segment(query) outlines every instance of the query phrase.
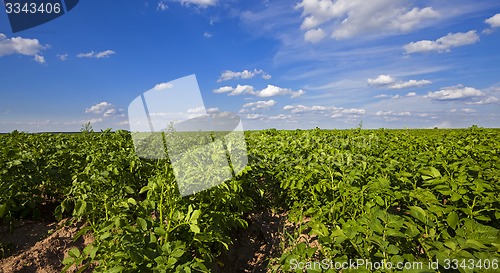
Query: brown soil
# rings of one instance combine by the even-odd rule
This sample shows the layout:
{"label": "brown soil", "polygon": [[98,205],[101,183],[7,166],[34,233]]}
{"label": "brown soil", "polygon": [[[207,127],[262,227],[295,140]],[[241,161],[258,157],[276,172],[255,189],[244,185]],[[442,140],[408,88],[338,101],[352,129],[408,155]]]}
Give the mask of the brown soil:
{"label": "brown soil", "polygon": [[236,234],[234,243],[227,252],[223,253],[212,269],[213,272],[220,273],[247,272],[245,273],[256,272],[268,272],[267,268],[271,259],[279,256],[281,251],[280,247],[282,230],[285,224],[286,213],[274,213],[270,211],[264,211],[249,215],[249,227]]}
{"label": "brown soil", "polygon": [[[0,225],[0,242],[5,246],[8,242],[13,248],[9,256],[0,260],[0,273],[22,272],[49,273],[59,273],[63,268],[62,261],[72,247],[77,247],[81,250],[93,240],[91,236],[83,236],[73,243],[73,238],[83,225],[79,224],[66,225],[64,220],[58,223],[39,221],[20,221],[15,225],[13,230],[9,232],[8,227]],[[286,224],[286,214],[263,211],[249,215],[249,227],[234,234],[235,242],[214,264],[212,271],[218,273],[248,272],[266,272],[270,259],[281,256],[281,234]],[[72,267],[68,272],[75,272],[76,268]],[[84,272],[91,272],[90,268]]]}
{"label": "brown soil", "polygon": [[[53,222],[35,221],[30,221],[24,220],[15,224],[11,232],[8,227],[0,225],[0,244],[12,246],[11,255],[0,260],[0,273],[20,272],[51,273],[58,273],[63,269],[62,260],[67,256],[67,252],[73,247],[77,247],[81,250],[86,245],[92,242],[91,236],[83,236],[73,243],[73,237],[81,229],[81,224],[77,224],[65,225],[66,221],[64,220],[58,223]],[[70,268],[69,272],[74,272],[77,268]]]}

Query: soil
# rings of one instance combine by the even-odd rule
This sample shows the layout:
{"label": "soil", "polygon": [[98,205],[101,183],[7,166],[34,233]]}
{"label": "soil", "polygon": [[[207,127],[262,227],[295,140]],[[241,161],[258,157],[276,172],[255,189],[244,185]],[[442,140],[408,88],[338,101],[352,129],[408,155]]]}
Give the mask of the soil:
{"label": "soil", "polygon": [[[10,246],[10,255],[0,260],[0,273],[22,272],[49,273],[59,273],[63,269],[62,260],[67,257],[68,251],[73,247],[77,247],[81,250],[86,245],[90,244],[93,240],[91,236],[84,236],[73,242],[74,235],[82,228],[82,224],[67,224],[66,219],[60,222],[40,221],[32,221],[24,220],[15,224],[13,230],[9,231],[8,227],[0,225],[0,242],[5,246]],[[285,225],[286,214],[267,211],[262,211],[248,216],[249,225],[247,229],[242,229],[233,234],[235,241],[226,252],[222,254],[214,264],[212,271],[218,273],[249,272],[267,272],[267,267],[272,258],[279,257],[281,250],[280,246],[281,240],[280,236]],[[66,272],[75,272],[78,268],[72,267]],[[92,272],[91,268],[83,272]]]}
{"label": "soil", "polygon": [[267,272],[267,268],[272,259],[279,257],[281,251],[280,247],[281,241],[281,234],[285,225],[286,213],[276,213],[269,211],[263,211],[249,215],[249,224],[248,228],[234,234],[235,241],[233,245],[229,246],[229,250],[221,255],[212,268],[212,272],[219,273],[224,273],[243,272],[247,273],[260,272]]}
{"label": "soil", "polygon": [[[67,252],[73,247],[77,247],[81,249],[93,240],[91,236],[83,236],[73,243],[73,236],[79,231],[82,226],[81,224],[67,224],[66,220],[59,222],[21,220],[14,224],[12,231],[6,226],[0,226],[0,243],[5,246],[9,246],[9,256],[0,260],[0,273],[22,272],[39,273],[59,273],[63,269],[62,260],[67,256]],[[68,270],[68,272],[75,272],[77,269],[73,267]]]}

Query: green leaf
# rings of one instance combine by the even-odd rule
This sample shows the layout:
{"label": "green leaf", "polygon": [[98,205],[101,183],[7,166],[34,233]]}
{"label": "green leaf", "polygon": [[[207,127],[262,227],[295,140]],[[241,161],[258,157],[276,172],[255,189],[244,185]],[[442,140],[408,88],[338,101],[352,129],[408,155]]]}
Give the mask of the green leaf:
{"label": "green leaf", "polygon": [[459,222],[459,218],[458,214],[454,211],[453,211],[448,215],[447,220],[447,222],[449,226],[455,230]]}
{"label": "green leaf", "polygon": [[163,236],[167,233],[166,232],[162,227],[156,227],[154,230],[155,234],[159,236]]}
{"label": "green leaf", "polygon": [[399,248],[396,246],[391,244],[387,249],[387,253],[395,255],[399,253]]}
{"label": "green leaf", "polygon": [[71,257],[66,257],[68,258],[65,258],[62,262],[63,265],[67,265],[72,264],[75,262],[75,258]]}
{"label": "green leaf", "polygon": [[410,215],[411,215],[422,222],[426,224],[427,224],[427,213],[421,208],[417,206],[411,206],[409,207],[410,211]]}
{"label": "green leaf", "polygon": [[146,229],[147,231],[147,224],[146,220],[140,217],[138,217],[137,220],[137,224],[141,230],[145,231]]}
{"label": "green leaf", "polygon": [[129,186],[127,186],[124,188],[126,193],[129,194],[134,194],[134,190]]}
{"label": "green leaf", "polygon": [[99,238],[101,239],[99,240],[104,240],[112,235],[111,234],[110,232],[106,232],[102,234],[101,234]]}
{"label": "green leaf", "polygon": [[198,227],[199,226],[193,223],[191,223],[190,226],[190,230],[195,233],[195,234],[200,233],[200,228]]}
{"label": "green leaf", "polygon": [[78,258],[81,254],[79,250],[80,249],[73,247],[75,248],[71,248],[68,253],[69,256],[76,258]]}
{"label": "green leaf", "polygon": [[86,201],[82,200],[78,200],[75,206],[75,210],[76,216],[82,216],[84,213],[86,209],[87,205]]}
{"label": "green leaf", "polygon": [[137,204],[136,200],[132,198],[128,198],[127,201],[129,203],[134,205],[138,205]]}
{"label": "green leaf", "polygon": [[194,210],[191,215],[190,222],[196,222],[200,215],[201,211],[199,210]]}
{"label": "green leaf", "polygon": [[465,244],[465,248],[471,248],[476,250],[480,250],[488,247],[476,240],[472,239],[467,239]]}

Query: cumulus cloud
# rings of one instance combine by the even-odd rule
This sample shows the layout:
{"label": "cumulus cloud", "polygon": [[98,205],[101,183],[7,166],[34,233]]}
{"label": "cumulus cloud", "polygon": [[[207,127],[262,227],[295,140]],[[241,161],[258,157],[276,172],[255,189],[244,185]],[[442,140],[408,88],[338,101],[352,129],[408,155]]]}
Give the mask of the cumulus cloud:
{"label": "cumulus cloud", "polygon": [[489,24],[492,28],[500,27],[500,13],[498,13],[493,16],[485,20],[485,23]]}
{"label": "cumulus cloud", "polygon": [[284,88],[272,85],[268,85],[267,87],[259,91],[255,91],[255,95],[259,97],[268,97],[282,95],[291,95],[291,98],[295,98],[300,96],[304,94],[305,93],[303,90],[293,91],[292,90],[288,88]]}
{"label": "cumulus cloud", "polygon": [[39,63],[45,63],[45,58],[42,56],[37,54],[34,56],[34,60]]}
{"label": "cumulus cloud", "polygon": [[290,95],[292,99],[298,97],[306,93],[302,90],[294,91],[288,88],[284,88],[272,85],[269,85],[265,88],[261,90],[255,90],[253,86],[247,85],[237,85],[235,88],[230,86],[226,86],[213,90],[214,93],[228,93],[229,96],[244,94],[254,95],[260,97],[268,97],[284,95]]}
{"label": "cumulus cloud", "polygon": [[372,86],[384,87],[388,87],[390,89],[401,89],[415,87],[419,87],[430,84],[433,82],[426,80],[411,80],[404,82],[405,81],[400,81],[396,82],[396,78],[393,77],[389,75],[379,75],[377,78],[373,79],[368,79],[368,84]]}
{"label": "cumulus cloud", "polygon": [[369,85],[380,86],[387,85],[392,83],[395,82],[395,78],[389,75],[379,75],[377,78],[373,79],[368,79],[368,83]]}
{"label": "cumulus cloud", "polygon": [[406,97],[413,97],[417,95],[415,92],[411,92],[407,93]]}
{"label": "cumulus cloud", "polygon": [[220,112],[220,109],[216,107],[212,108],[205,109],[207,110],[205,111],[209,114],[216,113]]}
{"label": "cumulus cloud", "polygon": [[215,93],[230,93],[227,95],[231,96],[243,94],[253,94],[254,92],[254,87],[249,85],[240,85],[238,84],[235,88],[228,86],[221,87],[212,91]]}
{"label": "cumulus cloud", "polygon": [[204,32],[203,35],[204,38],[210,38],[214,35],[208,32]]}
{"label": "cumulus cloud", "polygon": [[235,72],[230,70],[226,70],[222,73],[217,82],[221,82],[236,79],[249,79],[255,77],[253,76],[261,75],[263,79],[269,79],[272,77],[271,76],[262,70],[260,70],[254,69],[253,71],[245,70],[244,70],[240,72]]}
{"label": "cumulus cloud", "polygon": [[95,58],[99,59],[102,58],[106,58],[117,53],[112,50],[105,50],[107,51],[98,52],[90,51],[92,52],[84,53],[80,53],[76,56],[79,58]]}
{"label": "cumulus cloud", "polygon": [[408,7],[406,1],[378,0],[373,0],[369,1],[363,0],[303,0],[296,5],[296,9],[302,9],[302,13],[303,21],[301,25],[301,29],[308,30],[318,27],[326,23],[330,23],[333,28],[332,37],[339,39],[344,39],[365,34],[406,33],[425,26],[429,21],[439,18],[440,14],[431,7],[417,8],[419,7]]}
{"label": "cumulus cloud", "polygon": [[326,37],[326,33],[320,28],[316,29],[312,29],[307,31],[304,35],[304,40],[312,43],[316,43],[322,40]]}
{"label": "cumulus cloud", "polygon": [[265,117],[261,114],[248,114],[245,117],[245,118],[250,120],[261,119]]}
{"label": "cumulus cloud", "polygon": [[418,53],[434,51],[441,52],[446,52],[451,50],[451,48],[467,45],[473,44],[479,41],[479,36],[476,32],[476,30],[472,30],[465,33],[460,32],[458,33],[451,33],[438,39],[434,41],[428,40],[423,40],[409,43],[404,46],[404,50],[409,54],[414,53]]}
{"label": "cumulus cloud", "polygon": [[173,86],[173,84],[171,83],[158,83],[160,84],[156,84],[153,88],[153,90],[160,91],[166,89],[172,88]]}
{"label": "cumulus cloud", "polygon": [[401,89],[415,87],[420,87],[426,85],[433,83],[432,82],[428,80],[410,80],[408,81],[395,83],[389,86],[390,89]]}
{"label": "cumulus cloud", "polygon": [[90,107],[85,110],[85,113],[87,113],[99,115],[103,114],[103,117],[119,116],[123,116],[122,111],[123,113],[123,109],[118,109],[112,104],[108,102],[103,101]]}
{"label": "cumulus cloud", "polygon": [[446,87],[441,89],[441,90],[433,92],[429,92],[424,98],[429,98],[435,100],[452,100],[468,98],[481,97],[485,95],[483,92],[472,87],[465,87],[462,85],[456,85],[458,86]]}
{"label": "cumulus cloud", "polygon": [[276,101],[271,99],[272,100],[264,101],[259,101],[255,102],[247,103],[243,105],[243,108],[252,108],[252,110],[267,108],[269,108],[275,105],[276,105]]}
{"label": "cumulus cloud", "polygon": [[7,38],[8,37],[0,32],[0,57],[8,55],[20,54],[22,55],[33,56],[35,61],[41,63],[45,63],[44,57],[39,53],[48,48],[48,45],[43,45],[36,39],[32,39],[19,37]]}
{"label": "cumulus cloud", "polygon": [[184,5],[193,5],[204,8],[210,6],[214,6],[217,4],[218,0],[176,0],[179,2]]}

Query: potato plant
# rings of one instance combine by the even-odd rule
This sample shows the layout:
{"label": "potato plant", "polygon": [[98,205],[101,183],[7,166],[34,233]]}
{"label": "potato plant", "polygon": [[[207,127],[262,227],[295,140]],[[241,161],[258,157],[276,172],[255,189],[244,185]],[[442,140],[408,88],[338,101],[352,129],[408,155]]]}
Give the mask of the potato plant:
{"label": "potato plant", "polygon": [[[232,179],[202,192],[183,197],[179,193],[169,158],[147,159],[137,157],[130,133],[125,131],[83,131],[77,134],[31,134],[16,132],[0,136],[0,219],[7,225],[19,218],[39,218],[42,206],[55,204],[54,218],[68,218],[86,223],[74,238],[91,233],[95,242],[81,249],[72,248],[63,262],[65,270],[75,264],[82,271],[89,267],[96,272],[211,272],[220,255],[234,242],[234,236],[248,227],[247,215],[258,210],[273,209],[286,212],[289,227],[281,235],[281,252],[269,261],[269,272],[338,272],[331,268],[294,268],[294,261],[303,263],[326,260],[340,263],[358,259],[388,263],[421,262],[424,266],[434,262],[437,268],[424,267],[406,272],[497,272],[500,259],[500,130],[472,127],[467,129],[445,130],[319,130],[279,131],[275,129],[245,132],[249,164]],[[399,269],[371,269],[346,269],[341,272],[395,272]],[[141,149],[163,147],[161,142]],[[449,261],[455,261],[457,267],[450,269]],[[161,154],[169,151],[150,151]],[[484,261],[490,261],[487,269]]]}

